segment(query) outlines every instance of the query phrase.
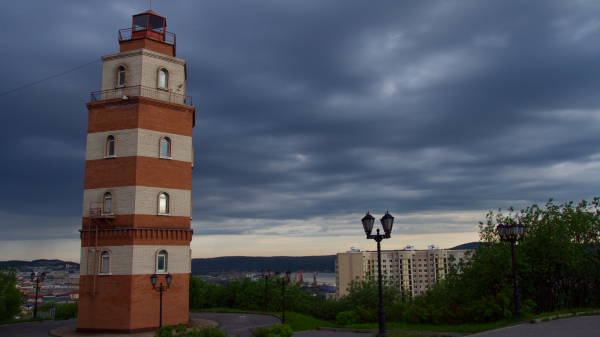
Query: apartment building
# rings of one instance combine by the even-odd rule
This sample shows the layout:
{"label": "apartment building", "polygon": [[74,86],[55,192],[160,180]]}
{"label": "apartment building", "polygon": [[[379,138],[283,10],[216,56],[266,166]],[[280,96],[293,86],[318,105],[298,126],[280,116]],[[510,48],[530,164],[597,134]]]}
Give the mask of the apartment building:
{"label": "apartment building", "polygon": [[[413,246],[407,246],[403,249],[395,250],[385,250],[381,252],[382,275],[384,280],[391,280],[402,290],[408,290],[415,296],[419,295],[428,290],[430,286],[438,280],[443,279],[448,271],[451,255],[455,258],[455,264],[467,258],[466,253],[473,250],[461,249],[441,249],[431,244],[427,250],[415,250]],[[337,287],[336,292],[337,297],[346,295],[351,281],[357,279],[361,280],[367,275],[377,277],[378,270],[377,263],[377,251],[366,251],[352,248],[344,253],[338,253],[335,265]]]}

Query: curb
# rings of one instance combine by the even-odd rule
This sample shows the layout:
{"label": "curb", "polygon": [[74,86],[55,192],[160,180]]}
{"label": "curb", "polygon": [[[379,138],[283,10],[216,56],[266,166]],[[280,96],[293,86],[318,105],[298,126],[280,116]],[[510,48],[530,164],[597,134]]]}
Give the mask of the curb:
{"label": "curb", "polygon": [[535,319],[533,319],[529,322],[532,324],[536,324],[554,320],[564,318],[575,317],[592,315],[596,315],[600,314],[600,310],[596,310],[594,311],[581,312],[573,313],[568,313],[543,317]]}
{"label": "curb", "polygon": [[[413,331],[391,330],[387,330],[387,334],[393,333],[402,334],[406,334],[428,336],[437,336],[460,337],[470,335],[470,333],[448,332],[424,331]],[[371,333],[378,334],[380,330],[370,329],[359,329],[339,328],[323,327],[319,327],[318,330],[330,331],[337,332],[342,332],[365,333]]]}
{"label": "curb", "polygon": [[212,311],[190,311],[190,313],[224,313],[243,314],[254,314],[261,315],[272,316],[282,320],[282,317],[276,314],[267,313],[257,312],[232,312]]}

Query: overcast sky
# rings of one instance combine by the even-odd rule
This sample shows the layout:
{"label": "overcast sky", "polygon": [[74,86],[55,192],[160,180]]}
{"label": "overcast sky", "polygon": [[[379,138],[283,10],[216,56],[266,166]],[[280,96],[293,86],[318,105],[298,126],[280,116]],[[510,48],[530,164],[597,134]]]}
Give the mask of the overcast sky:
{"label": "overcast sky", "polygon": [[[388,209],[396,218],[392,238],[383,242],[383,248],[397,249],[409,244],[423,250],[429,243],[445,247],[478,240],[478,224],[489,210],[521,208],[553,198],[557,202],[589,200],[600,194],[600,2],[594,1],[197,1],[154,1],[151,9],[167,18],[167,30],[177,35],[177,57],[187,60],[188,90],[196,108],[196,126],[194,130],[195,166],[193,173],[194,221],[193,257],[240,255],[329,255],[356,247],[375,249],[375,241],[365,239],[360,220],[367,210],[380,218]],[[4,146],[0,146],[0,184],[0,260],[50,258],[78,261],[87,124],[87,104],[91,93],[101,88],[101,62],[0,97]],[[119,50],[117,31],[131,26],[131,16],[149,9],[149,1],[39,1],[0,1],[0,24],[2,33],[0,94],[94,61]]]}

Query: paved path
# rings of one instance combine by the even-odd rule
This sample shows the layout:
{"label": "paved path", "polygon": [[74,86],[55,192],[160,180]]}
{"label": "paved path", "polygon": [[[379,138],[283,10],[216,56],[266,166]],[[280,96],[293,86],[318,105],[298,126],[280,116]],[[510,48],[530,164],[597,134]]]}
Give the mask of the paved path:
{"label": "paved path", "polygon": [[574,337],[596,337],[600,336],[600,315],[584,316],[561,319],[535,324],[528,324],[511,327],[470,335],[474,337],[509,337],[516,336],[539,337],[561,337],[565,336]]}
{"label": "paved path", "polygon": [[49,337],[48,331],[62,326],[71,325],[76,324],[77,320],[73,319],[74,320],[54,321],[34,322],[14,324],[4,325],[0,325],[0,337]]}

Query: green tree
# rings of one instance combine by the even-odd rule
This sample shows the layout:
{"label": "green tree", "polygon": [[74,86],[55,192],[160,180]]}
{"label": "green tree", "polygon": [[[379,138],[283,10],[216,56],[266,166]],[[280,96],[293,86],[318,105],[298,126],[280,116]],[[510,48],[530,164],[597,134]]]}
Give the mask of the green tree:
{"label": "green tree", "polygon": [[0,320],[7,320],[11,319],[20,312],[20,307],[24,297],[17,287],[16,268],[9,268],[4,265],[0,265]]}

